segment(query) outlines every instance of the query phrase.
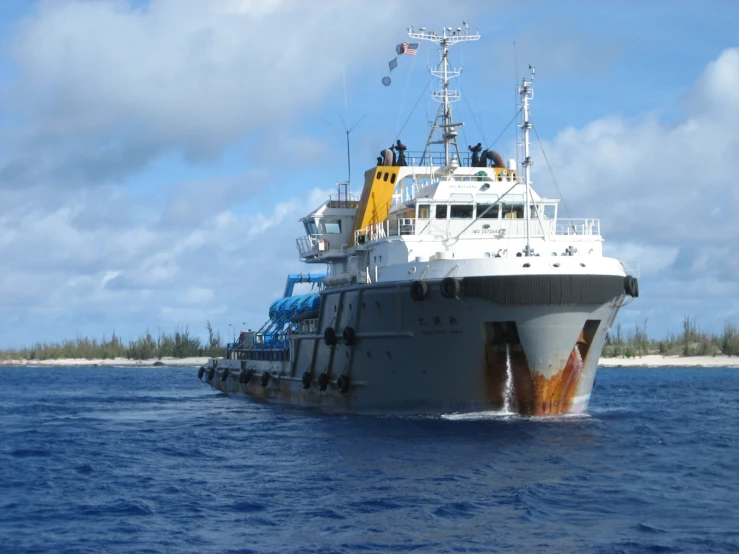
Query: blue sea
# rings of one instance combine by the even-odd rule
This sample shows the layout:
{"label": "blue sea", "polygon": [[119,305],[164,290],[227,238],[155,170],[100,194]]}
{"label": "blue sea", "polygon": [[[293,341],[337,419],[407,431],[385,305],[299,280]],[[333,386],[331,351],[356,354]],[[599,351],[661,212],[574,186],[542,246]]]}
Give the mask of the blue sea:
{"label": "blue sea", "polygon": [[480,414],[468,417],[379,417],[335,415],[226,397],[196,379],[195,368],[0,368],[0,551],[57,553],[272,552],[605,552],[739,552],[739,369],[600,369],[588,415],[547,419]]}

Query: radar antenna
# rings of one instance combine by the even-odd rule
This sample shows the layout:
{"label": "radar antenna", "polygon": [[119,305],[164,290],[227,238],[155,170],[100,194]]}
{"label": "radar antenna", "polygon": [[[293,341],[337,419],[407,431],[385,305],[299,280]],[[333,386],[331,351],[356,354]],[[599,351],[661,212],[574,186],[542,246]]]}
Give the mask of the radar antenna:
{"label": "radar antenna", "polygon": [[[445,165],[450,165],[452,160],[452,147],[456,152],[456,160],[460,159],[459,149],[456,138],[458,133],[456,128],[463,125],[462,121],[455,124],[452,117],[452,103],[459,101],[462,95],[458,89],[449,89],[449,81],[461,74],[462,68],[454,68],[449,65],[448,52],[450,46],[461,42],[478,41],[481,37],[479,33],[469,34],[468,25],[463,23],[465,29],[458,28],[455,30],[450,27],[442,27],[441,35],[434,31],[430,32],[422,27],[419,32],[415,32],[411,26],[408,31],[408,36],[414,39],[432,42],[439,45],[440,57],[440,64],[435,68],[429,66],[429,72],[440,81],[438,89],[432,92],[432,98],[440,104],[436,117],[433,123],[421,161],[422,166],[431,144],[443,144]],[[440,140],[434,140],[434,134],[437,130],[440,135]]]}

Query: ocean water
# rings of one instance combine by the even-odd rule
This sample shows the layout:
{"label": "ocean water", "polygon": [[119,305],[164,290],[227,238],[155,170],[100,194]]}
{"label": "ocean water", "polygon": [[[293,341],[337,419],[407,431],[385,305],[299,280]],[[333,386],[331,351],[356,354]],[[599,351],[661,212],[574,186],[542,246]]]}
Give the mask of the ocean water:
{"label": "ocean water", "polygon": [[188,368],[0,368],[0,551],[72,553],[177,552],[721,552],[739,551],[739,369],[600,369],[588,416],[545,419],[480,414],[469,417],[379,417],[334,415],[225,397],[196,379],[196,369]]}

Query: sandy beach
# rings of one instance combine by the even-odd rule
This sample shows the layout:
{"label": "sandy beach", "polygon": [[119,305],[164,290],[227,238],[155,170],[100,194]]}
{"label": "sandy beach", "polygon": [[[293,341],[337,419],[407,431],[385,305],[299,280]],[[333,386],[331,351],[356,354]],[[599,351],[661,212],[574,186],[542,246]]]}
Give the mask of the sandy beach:
{"label": "sandy beach", "polygon": [[[657,367],[734,367],[739,368],[739,357],[715,356],[694,356],[688,357],[653,355],[641,356],[643,357],[625,358],[600,358],[599,367],[605,368],[612,367],[631,368]],[[48,367],[63,366],[132,366],[151,367],[157,365],[191,367],[198,367],[207,363],[208,357],[172,358],[157,359],[137,360],[124,358],[106,359],[67,359],[45,360],[6,360],[0,361],[0,366],[44,366]]]}
{"label": "sandy beach", "polygon": [[599,361],[599,367],[697,367],[739,367],[739,357],[735,356],[731,357],[721,355],[711,356],[691,356],[687,357],[675,356],[647,355],[647,356],[628,358],[608,358],[602,357]]}

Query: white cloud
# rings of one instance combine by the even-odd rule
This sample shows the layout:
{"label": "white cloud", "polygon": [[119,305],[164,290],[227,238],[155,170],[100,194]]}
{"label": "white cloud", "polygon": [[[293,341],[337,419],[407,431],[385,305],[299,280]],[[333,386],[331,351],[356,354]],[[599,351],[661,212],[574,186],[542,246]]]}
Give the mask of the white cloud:
{"label": "white cloud", "polygon": [[[607,252],[627,261],[639,261],[643,272],[642,297],[638,301],[648,309],[660,306],[664,313],[685,309],[688,304],[695,304],[708,327],[721,326],[725,314],[739,311],[739,291],[735,283],[739,268],[739,217],[739,195],[736,184],[739,166],[739,98],[729,92],[739,85],[739,49],[728,49],[712,62],[685,97],[684,113],[678,121],[665,121],[656,114],[629,119],[610,115],[578,129],[570,128],[559,133],[545,148],[573,217],[585,215],[601,217]],[[552,181],[539,163],[536,176],[540,187]],[[713,304],[722,297],[720,309]],[[709,304],[699,308],[702,299]]]}

